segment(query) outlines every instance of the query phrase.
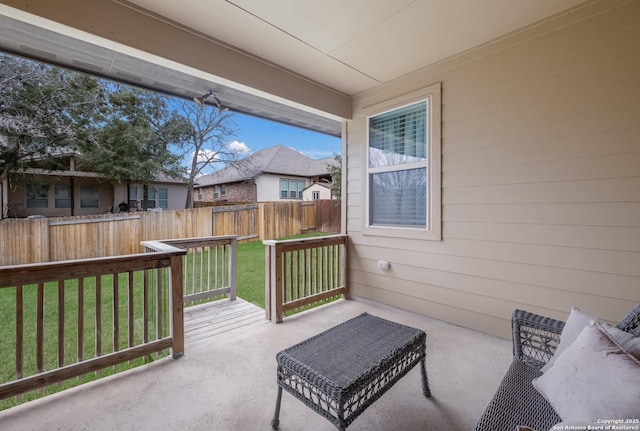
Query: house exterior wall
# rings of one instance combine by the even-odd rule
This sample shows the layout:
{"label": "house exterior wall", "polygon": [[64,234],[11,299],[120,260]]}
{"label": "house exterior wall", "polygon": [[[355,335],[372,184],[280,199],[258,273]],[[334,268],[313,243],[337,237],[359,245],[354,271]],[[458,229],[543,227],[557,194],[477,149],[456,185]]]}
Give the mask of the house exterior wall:
{"label": "house exterior wall", "polygon": [[318,199],[332,199],[331,193],[330,189],[317,183],[316,182],[303,191],[303,201],[310,201],[314,200],[313,197],[313,192],[318,192],[319,194]]}
{"label": "house exterior wall", "polygon": [[194,195],[194,200],[198,201],[209,202],[225,201],[226,202],[256,202],[256,187],[253,182],[245,181],[247,182],[229,183],[224,185],[225,193],[215,197],[215,186],[204,186],[196,189]]}
{"label": "house exterior wall", "polygon": [[[42,176],[36,180],[39,184],[48,185],[48,206],[45,208],[29,208],[27,202],[27,183],[18,185],[14,188],[10,187],[8,195],[8,202],[12,209],[7,216],[27,217],[34,215],[40,215],[48,217],[62,217],[71,215],[71,208],[56,208],[55,201],[55,184],[70,184],[70,177]],[[79,216],[106,213],[111,209],[112,204],[113,188],[111,185],[102,183],[97,178],[88,178],[76,177],[73,179],[74,189],[74,215]],[[99,196],[97,208],[81,208],[81,195],[80,191],[82,186],[88,186],[97,187]],[[26,182],[30,182],[29,177]]]}
{"label": "house exterior wall", "polygon": [[301,180],[305,181],[305,187],[310,184],[309,178],[283,175],[269,174],[262,174],[255,178],[257,194],[257,202],[296,200],[301,200],[299,199],[286,199],[280,198],[280,179],[288,179]]}
{"label": "house exterior wall", "polygon": [[[188,187],[184,184],[160,183],[155,183],[148,186],[158,188],[167,188],[168,204],[168,209],[173,210],[184,209],[186,201]],[[119,202],[120,203],[130,201],[127,197],[127,184],[116,185],[114,192],[114,206],[117,212]],[[138,208],[142,208],[143,192],[143,184],[131,184],[131,186],[136,188],[137,195],[136,200]]]}
{"label": "house exterior wall", "polygon": [[[566,320],[571,305],[610,321],[617,321],[640,300],[640,106],[640,2],[592,2],[570,14],[560,15],[352,98],[353,118],[347,124],[346,206],[347,230],[351,240],[349,268],[351,293],[509,339],[511,314],[516,307]],[[441,81],[442,85],[442,241],[381,237],[363,234],[366,126],[365,108]],[[377,268],[378,259],[392,263],[387,272]]]}
{"label": "house exterior wall", "polygon": [[230,202],[256,202],[256,189],[255,184],[247,182],[243,182],[241,183],[236,183],[227,185],[226,190],[226,200]]}

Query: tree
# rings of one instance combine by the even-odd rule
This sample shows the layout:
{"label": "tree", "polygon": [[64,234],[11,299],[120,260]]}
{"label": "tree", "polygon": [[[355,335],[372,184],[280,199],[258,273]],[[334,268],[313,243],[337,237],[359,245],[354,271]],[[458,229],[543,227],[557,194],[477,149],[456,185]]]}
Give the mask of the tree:
{"label": "tree", "polygon": [[180,157],[170,151],[170,146],[179,144],[188,131],[188,123],[182,118],[168,108],[168,99],[156,93],[126,86],[110,83],[109,92],[103,107],[103,120],[95,142],[80,145],[82,154],[92,165],[95,171],[102,174],[108,181],[114,184],[137,182],[147,185],[155,180],[160,173],[179,178],[184,177],[184,169],[180,164]]}
{"label": "tree", "polygon": [[177,103],[177,112],[189,123],[190,127],[180,146],[183,156],[189,162],[188,177],[188,193],[184,208],[193,208],[193,188],[196,179],[207,168],[218,166],[241,166],[241,160],[246,154],[245,147],[235,145],[232,139],[235,134],[232,122],[232,115],[229,111],[221,110],[216,107],[206,105],[201,107],[190,101],[182,101]]}
{"label": "tree", "polygon": [[74,73],[55,67],[0,53],[0,134],[5,140],[4,144],[0,143],[0,182],[6,181],[10,172],[20,173],[35,160],[48,159],[74,149],[78,142],[92,142],[95,137],[95,130],[93,126],[96,122],[103,90],[97,79],[83,74]]}
{"label": "tree", "polygon": [[334,153],[334,157],[332,161],[327,164],[328,171],[331,176],[331,190],[332,196],[337,199],[341,199],[341,188],[342,180],[341,176],[342,172],[342,159],[340,155]]}

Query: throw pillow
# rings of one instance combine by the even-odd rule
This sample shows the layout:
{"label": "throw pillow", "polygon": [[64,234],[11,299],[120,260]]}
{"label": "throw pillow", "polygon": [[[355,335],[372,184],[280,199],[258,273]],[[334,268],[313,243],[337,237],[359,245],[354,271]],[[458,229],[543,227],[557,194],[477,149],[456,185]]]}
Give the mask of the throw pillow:
{"label": "throw pillow", "polygon": [[613,339],[599,322],[594,322],[583,329],[573,344],[557,357],[552,367],[540,377],[533,380],[533,386],[546,398],[563,421],[595,421],[602,418],[640,418],[640,361],[627,353]]}
{"label": "throw pillow", "polygon": [[601,324],[604,328],[611,337],[616,342],[628,353],[640,360],[640,337],[629,333],[614,327],[605,324]]}
{"label": "throw pillow", "polygon": [[573,343],[584,328],[589,325],[590,322],[596,319],[582,312],[577,307],[572,307],[570,314],[560,335],[560,341],[555,352],[546,365],[545,365],[540,369],[544,372],[551,368],[557,357]]}

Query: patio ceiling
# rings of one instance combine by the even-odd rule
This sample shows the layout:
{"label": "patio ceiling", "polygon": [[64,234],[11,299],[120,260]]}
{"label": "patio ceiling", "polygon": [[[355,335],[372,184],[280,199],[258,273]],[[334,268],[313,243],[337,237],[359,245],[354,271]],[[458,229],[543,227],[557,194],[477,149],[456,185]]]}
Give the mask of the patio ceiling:
{"label": "patio ceiling", "polygon": [[217,90],[226,105],[235,110],[335,135],[341,134],[341,120],[349,117],[349,97],[451,56],[500,37],[580,4],[585,0],[484,0],[389,0],[383,1],[357,0],[348,1],[250,0],[143,0],[122,1],[100,0],[46,0],[31,2],[10,0],[0,3],[0,49],[183,97],[201,95],[209,89]]}

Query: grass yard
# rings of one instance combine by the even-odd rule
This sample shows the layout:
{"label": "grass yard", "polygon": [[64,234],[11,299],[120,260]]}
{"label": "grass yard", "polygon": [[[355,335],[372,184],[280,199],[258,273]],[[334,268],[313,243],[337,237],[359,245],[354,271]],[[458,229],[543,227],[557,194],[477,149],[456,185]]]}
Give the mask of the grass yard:
{"label": "grass yard", "polygon": [[[261,241],[239,244],[237,252],[238,254],[237,259],[238,263],[237,274],[237,296],[262,308],[265,308],[265,247]],[[285,238],[283,240],[315,237],[319,236],[334,235],[331,233],[314,232]],[[316,304],[305,308],[310,308],[321,304]]]}
{"label": "grass yard", "polygon": [[237,296],[262,308],[265,308],[265,247],[261,241],[255,241],[238,245],[237,250]]}
{"label": "grass yard", "polygon": [[[67,281],[64,288],[65,364],[74,363],[78,357],[78,292],[82,291],[83,313],[83,334],[82,359],[95,357],[96,333],[95,281],[87,278],[81,290],[76,280]],[[262,308],[265,306],[265,247],[261,241],[237,245],[237,296]],[[4,358],[0,363],[0,384],[14,380],[16,373],[15,365],[16,351],[16,288],[2,288],[0,292],[0,346]],[[44,370],[56,368],[58,362],[58,283],[46,283],[44,287]],[[52,385],[42,390],[26,393],[18,400],[14,398],[0,400],[0,410],[93,380],[144,364],[164,355],[154,355],[125,363],[58,384]],[[35,355],[37,286],[24,286],[24,361],[23,376],[34,375],[37,371]],[[101,326],[102,337],[100,354],[105,354],[113,351],[113,276],[103,276],[100,301],[102,305]],[[125,275],[121,275],[117,291],[118,297],[119,349],[127,348],[128,318],[128,284]],[[133,278],[135,316],[142,316],[142,275],[136,273]],[[142,339],[142,317],[137,317],[134,322],[134,331],[136,343]],[[285,239],[292,239],[328,235],[314,232]],[[168,320],[163,317],[163,337],[168,329]],[[155,294],[151,288],[148,301],[155,301]],[[166,298],[162,298],[163,310],[167,307]],[[150,319],[155,321],[155,315],[151,312]]]}

